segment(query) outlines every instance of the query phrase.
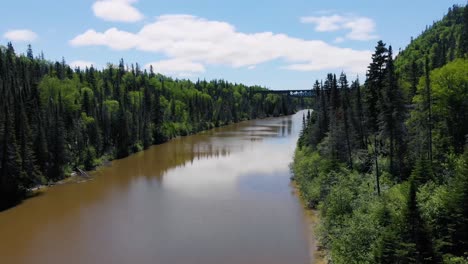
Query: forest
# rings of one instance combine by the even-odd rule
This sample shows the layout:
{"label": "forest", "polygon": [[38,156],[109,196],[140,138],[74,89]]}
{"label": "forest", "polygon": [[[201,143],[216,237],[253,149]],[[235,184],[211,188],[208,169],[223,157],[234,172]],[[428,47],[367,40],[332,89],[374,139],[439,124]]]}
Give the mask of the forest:
{"label": "forest", "polygon": [[391,46],[379,41],[376,46],[363,85],[357,79],[349,83],[344,72],[339,76],[329,73],[324,82],[317,81],[314,87],[318,95],[315,107],[303,119],[303,126],[291,168],[301,193],[309,208],[316,209],[321,219],[317,229],[320,243],[330,263],[468,263],[468,54],[468,7],[454,5],[443,18],[426,29],[403,50],[395,55]]}
{"label": "forest", "polygon": [[77,169],[90,170],[105,161],[124,157],[175,137],[187,135],[212,128],[249,119],[292,114],[300,100],[291,97],[275,94],[255,93],[267,90],[261,87],[230,83],[224,80],[196,81],[173,79],[154,72],[153,68],[142,70],[138,64],[127,66],[122,59],[117,66],[110,64],[104,69],[98,70],[93,67],[72,69],[65,61],[55,62],[47,61],[42,53],[35,58],[30,45],[25,54],[16,54],[13,45],[9,42],[6,47],[0,45],[0,109],[0,210],[8,208],[27,196],[32,187],[61,180]]}

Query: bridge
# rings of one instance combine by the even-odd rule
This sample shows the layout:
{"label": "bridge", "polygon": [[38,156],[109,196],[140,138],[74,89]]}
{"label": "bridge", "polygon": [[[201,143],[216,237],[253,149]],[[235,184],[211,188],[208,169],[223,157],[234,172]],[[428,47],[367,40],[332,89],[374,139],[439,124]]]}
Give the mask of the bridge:
{"label": "bridge", "polygon": [[286,95],[292,97],[304,98],[305,97],[315,97],[316,95],[316,91],[312,89],[308,90],[262,90],[252,91],[252,93],[271,94],[277,94]]}

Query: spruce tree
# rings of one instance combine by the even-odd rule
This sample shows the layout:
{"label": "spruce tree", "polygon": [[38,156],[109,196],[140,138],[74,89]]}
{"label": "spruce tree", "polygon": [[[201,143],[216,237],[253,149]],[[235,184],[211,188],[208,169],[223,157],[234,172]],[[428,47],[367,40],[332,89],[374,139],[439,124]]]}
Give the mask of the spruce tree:
{"label": "spruce tree", "polygon": [[52,137],[49,144],[52,158],[52,162],[49,175],[48,176],[53,180],[58,180],[64,178],[65,174],[64,168],[68,160],[68,156],[66,147],[66,143],[65,134],[66,132],[62,118],[57,108],[55,115],[54,122],[55,124],[52,131]]}
{"label": "spruce tree", "polygon": [[373,136],[373,153],[375,169],[376,187],[378,195],[380,195],[380,175],[378,159],[380,150],[380,139],[378,138],[379,128],[379,116],[381,112],[383,100],[382,99],[382,89],[387,76],[386,71],[386,67],[388,56],[388,51],[383,42],[379,41],[372,56],[372,62],[368,68],[367,79],[365,84],[366,88],[364,98],[364,102],[366,109],[366,127],[368,128],[368,132]]}
{"label": "spruce tree", "polygon": [[[389,46],[386,64],[386,78],[383,83],[382,93],[381,112],[379,117],[380,133],[385,141],[386,149],[388,149],[389,165],[389,170],[392,175],[397,176],[400,181],[403,179],[402,171],[404,168],[404,158],[406,149],[404,139],[404,125],[404,114],[405,108],[403,95],[397,83],[397,78],[394,65],[392,47]],[[394,161],[398,159],[398,163]]]}
{"label": "spruce tree", "polygon": [[28,59],[33,60],[34,58],[32,48],[30,44],[28,44],[27,53],[27,57]]}
{"label": "spruce tree", "polygon": [[346,75],[342,72],[340,76],[339,82],[341,98],[341,108],[343,116],[343,126],[344,130],[343,131],[345,136],[346,144],[347,161],[348,167],[353,168],[352,154],[352,150],[351,141],[352,134],[350,118],[353,114],[350,105],[350,100],[349,87]]}
{"label": "spruce tree", "polygon": [[357,133],[359,145],[358,145],[360,149],[364,149],[365,148],[367,143],[367,139],[364,124],[364,117],[363,102],[361,90],[361,86],[358,78],[352,83],[351,87],[353,94],[354,99],[353,110],[354,115],[352,115],[353,122],[354,126],[357,131]]}
{"label": "spruce tree", "polygon": [[128,120],[126,113],[126,112],[123,108],[122,104],[121,103],[118,113],[116,122],[117,126],[117,136],[116,140],[117,151],[116,156],[117,158],[121,158],[125,157],[129,155],[130,139],[129,131]]}
{"label": "spruce tree", "polygon": [[25,190],[24,186],[21,185],[22,179],[24,175],[21,170],[21,166],[22,162],[18,145],[17,144],[14,128],[13,114],[9,112],[7,107],[5,105],[3,120],[0,119],[4,125],[2,129],[3,134],[3,138],[0,145],[3,148],[0,150],[2,153],[1,157],[0,182],[0,210],[12,205],[14,203],[22,196]]}
{"label": "spruce tree", "polygon": [[403,237],[403,241],[409,245],[414,245],[414,252],[409,251],[406,257],[414,259],[414,263],[437,263],[438,259],[435,254],[430,236],[428,230],[428,228],[421,216],[419,207],[416,200],[417,184],[412,178],[409,182],[409,191],[407,203],[403,216],[404,218],[405,230],[402,236]]}

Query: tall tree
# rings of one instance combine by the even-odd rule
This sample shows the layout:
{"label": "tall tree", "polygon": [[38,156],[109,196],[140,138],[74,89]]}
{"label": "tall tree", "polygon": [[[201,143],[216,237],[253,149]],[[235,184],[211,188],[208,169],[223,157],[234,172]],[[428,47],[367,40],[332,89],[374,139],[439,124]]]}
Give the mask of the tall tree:
{"label": "tall tree", "polygon": [[347,162],[349,167],[351,168],[353,167],[352,154],[351,138],[353,133],[351,129],[351,121],[350,123],[351,118],[349,117],[353,116],[350,100],[350,94],[349,87],[346,75],[343,73],[341,73],[339,81],[341,97],[341,105],[343,116],[344,133],[346,142]]}
{"label": "tall tree", "polygon": [[2,146],[1,152],[2,152],[1,158],[0,183],[0,209],[3,209],[9,206],[13,203],[21,196],[24,191],[24,187],[21,185],[21,181],[24,176],[21,171],[21,166],[22,162],[14,131],[13,114],[9,112],[6,106],[1,120],[4,125],[1,128],[3,136],[0,146]]}
{"label": "tall tree", "polygon": [[383,42],[379,41],[372,56],[372,62],[368,68],[367,79],[365,84],[366,88],[364,97],[364,101],[366,108],[366,125],[373,138],[373,151],[377,192],[380,196],[380,174],[378,160],[380,144],[380,139],[378,138],[379,128],[379,117],[382,107],[382,89],[387,76],[386,68],[388,56],[388,50]]}
{"label": "tall tree", "polygon": [[[386,64],[386,79],[383,84],[382,92],[381,113],[379,117],[381,134],[388,143],[385,144],[388,150],[389,164],[389,170],[392,175],[397,176],[400,181],[402,181],[404,165],[405,149],[404,135],[405,127],[404,123],[405,113],[404,99],[403,94],[398,86],[393,59],[392,47],[389,46]],[[395,165],[395,158],[399,162]]]}

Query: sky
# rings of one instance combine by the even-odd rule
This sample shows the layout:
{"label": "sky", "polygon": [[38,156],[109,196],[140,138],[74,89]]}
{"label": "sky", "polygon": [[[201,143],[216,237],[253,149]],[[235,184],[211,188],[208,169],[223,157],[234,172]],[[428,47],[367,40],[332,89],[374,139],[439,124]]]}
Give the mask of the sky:
{"label": "sky", "polygon": [[117,64],[122,57],[127,64],[136,63],[148,70],[151,64],[155,71],[180,79],[221,79],[248,85],[259,85],[273,89],[310,89],[317,79],[323,79],[328,72],[339,74],[344,71],[350,79],[365,79],[366,68],[370,61],[373,50],[379,39],[391,46],[396,53],[410,42],[411,36],[416,37],[429,25],[441,18],[453,4],[465,5],[467,0],[400,0],[386,1],[364,0],[256,0],[226,0],[82,0],[76,1],[38,0],[15,0],[2,3],[2,22],[0,26],[0,46],[12,42],[17,53],[24,53],[30,43],[36,56],[42,51],[47,59],[61,61],[63,56],[68,64],[83,68],[91,65],[100,69],[110,63]]}

